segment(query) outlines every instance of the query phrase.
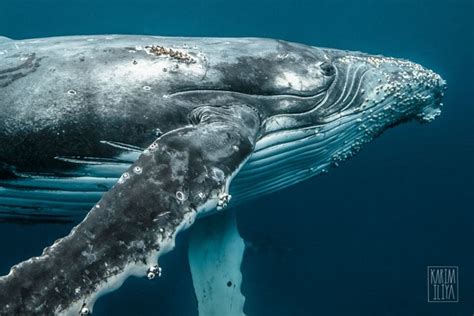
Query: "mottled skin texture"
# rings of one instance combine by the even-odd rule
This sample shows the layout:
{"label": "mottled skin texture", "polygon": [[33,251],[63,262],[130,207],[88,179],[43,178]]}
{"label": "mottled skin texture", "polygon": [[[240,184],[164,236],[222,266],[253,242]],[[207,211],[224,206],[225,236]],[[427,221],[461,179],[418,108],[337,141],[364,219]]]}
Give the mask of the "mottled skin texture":
{"label": "mottled skin texture", "polygon": [[158,251],[163,240],[171,239],[187,213],[197,213],[206,202],[218,199],[219,194],[226,191],[226,182],[251,153],[259,126],[259,120],[255,112],[243,105],[235,105],[230,108],[226,106],[216,111],[203,108],[194,117],[194,125],[183,128],[164,135],[129,169],[127,180],[120,181],[106,194],[81,224],[76,227],[70,235],[44,251],[42,256],[13,268],[11,274],[1,280],[0,293],[1,315],[25,315],[29,314],[48,315],[65,310],[75,300],[94,293],[100,284],[110,277],[123,272],[128,264],[154,265],[154,262],[146,262],[151,253]]}
{"label": "mottled skin texture", "polygon": [[[0,162],[15,167],[17,171],[53,172],[69,166],[54,159],[55,156],[114,156],[118,151],[106,146],[97,146],[100,140],[118,141],[144,147],[148,146],[157,136],[157,128],[163,133],[188,124],[188,115],[191,110],[204,104],[218,105],[239,101],[259,109],[261,115],[266,116],[278,112],[299,112],[314,106],[315,101],[301,102],[296,96],[313,96],[326,89],[332,76],[325,76],[319,65],[325,60],[323,51],[300,45],[270,40],[186,39],[143,37],[98,37],[91,41],[86,38],[55,38],[42,42],[29,41],[0,44],[0,50],[6,50],[0,69],[0,118],[2,125],[0,132]],[[303,77],[311,66],[324,83],[301,90],[297,87],[275,87],[274,78],[286,70],[298,71]],[[194,58],[194,64],[163,56],[156,56],[146,51],[145,46],[156,44],[184,51]],[[224,93],[189,93],[184,96],[172,94],[189,90],[222,90]],[[294,105],[281,110],[281,103],[285,100],[298,100]],[[278,56],[288,56],[284,59],[277,60]]]}
{"label": "mottled skin texture", "polygon": [[[431,120],[437,113],[444,83],[440,77],[418,65],[405,61],[266,39],[202,39],[129,36],[100,36],[96,37],[73,37],[20,41],[0,40],[0,181],[8,186],[8,179],[25,178],[31,173],[64,176],[75,172],[78,166],[56,158],[68,156],[114,158],[121,150],[101,143],[104,139],[148,148],[70,234],[45,250],[42,256],[19,264],[7,276],[0,278],[0,314],[27,314],[78,313],[83,305],[91,308],[97,292],[114,279],[127,274],[132,266],[145,275],[147,266],[156,264],[157,251],[172,247],[174,236],[180,228],[189,226],[196,216],[215,211],[218,204],[224,201],[231,180],[253,153],[256,146],[269,155],[285,142],[296,148],[301,140],[284,133],[306,129],[314,136],[305,136],[305,141],[316,139],[319,128],[328,128],[328,151],[336,154],[323,158],[325,164],[334,163],[358,151],[361,145],[371,140],[387,128],[410,119]],[[299,153],[295,171],[314,170],[306,164],[309,158]],[[246,186],[258,186],[259,179]],[[338,135],[346,141],[337,142]]]}

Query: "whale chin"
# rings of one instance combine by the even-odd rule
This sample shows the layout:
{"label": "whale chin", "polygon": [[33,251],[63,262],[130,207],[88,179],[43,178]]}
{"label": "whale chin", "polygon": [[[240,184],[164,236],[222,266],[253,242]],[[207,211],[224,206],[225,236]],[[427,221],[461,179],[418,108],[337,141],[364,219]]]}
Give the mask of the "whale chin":
{"label": "whale chin", "polygon": [[442,111],[441,112],[442,105],[443,107],[442,99],[447,88],[446,82],[439,76],[439,90],[435,91],[435,92],[432,98],[429,98],[429,100],[426,104],[422,106],[421,110],[416,114],[415,119],[420,123],[430,123],[440,115]]}
{"label": "whale chin", "polygon": [[239,172],[231,184],[230,191],[239,203],[277,191],[320,174],[326,173],[333,167],[337,167],[343,162],[357,153],[368,143],[388,129],[415,119],[422,123],[427,123],[432,121],[441,114],[440,103],[433,102],[422,107],[421,111],[407,115],[396,111],[397,106],[389,101],[384,102],[365,111],[359,111],[340,116],[328,122],[319,125],[293,130],[280,131],[267,135],[258,141],[254,152],[248,161]]}
{"label": "whale chin", "polygon": [[416,120],[420,123],[429,123],[431,122],[438,117],[441,113],[441,109],[436,107],[428,106],[423,109],[423,111],[416,116]]}

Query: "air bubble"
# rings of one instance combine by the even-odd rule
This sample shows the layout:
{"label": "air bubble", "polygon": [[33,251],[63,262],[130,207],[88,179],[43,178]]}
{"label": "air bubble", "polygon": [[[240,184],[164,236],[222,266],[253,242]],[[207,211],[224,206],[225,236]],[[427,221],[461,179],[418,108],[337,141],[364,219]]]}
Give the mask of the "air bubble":
{"label": "air bubble", "polygon": [[72,90],[68,90],[67,93],[67,94],[71,95],[75,95],[78,93],[76,91],[71,89]]}
{"label": "air bubble", "polygon": [[136,174],[141,174],[142,172],[142,168],[138,166],[136,166],[133,168],[133,172]]}

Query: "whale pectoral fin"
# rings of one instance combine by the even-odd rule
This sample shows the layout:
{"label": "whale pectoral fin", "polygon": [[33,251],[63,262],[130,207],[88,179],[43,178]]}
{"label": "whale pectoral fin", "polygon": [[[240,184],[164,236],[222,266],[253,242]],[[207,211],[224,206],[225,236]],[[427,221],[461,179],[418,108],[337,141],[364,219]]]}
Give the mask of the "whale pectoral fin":
{"label": "whale pectoral fin", "polygon": [[188,257],[200,316],[240,316],[245,315],[243,311],[245,298],[241,292],[241,286],[242,276],[240,268],[245,248],[244,242],[238,231],[235,213],[232,209],[221,214],[214,215],[200,220],[191,229],[189,240]]}
{"label": "whale pectoral fin", "polygon": [[227,190],[233,177],[252,152],[260,124],[257,112],[244,105],[235,105],[231,107],[202,107],[192,111],[192,124],[165,134],[158,138],[121,177],[91,210],[83,221],[66,236],[44,250],[42,256],[32,258],[13,267],[8,275],[0,278],[0,315],[22,315],[39,314],[44,315],[89,313],[97,297],[120,286],[128,275],[146,275],[151,279],[160,272],[157,262],[158,256],[172,249],[177,232],[192,224],[198,214],[225,207],[229,197]]}

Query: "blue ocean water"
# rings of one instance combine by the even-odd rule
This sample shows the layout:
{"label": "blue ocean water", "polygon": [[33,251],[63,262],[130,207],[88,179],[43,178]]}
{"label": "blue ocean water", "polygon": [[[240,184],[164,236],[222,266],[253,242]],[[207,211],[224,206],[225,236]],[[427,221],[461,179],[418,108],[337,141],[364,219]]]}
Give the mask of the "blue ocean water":
{"label": "blue ocean water", "polygon": [[[242,267],[244,274],[243,286],[247,315],[472,315],[474,311],[474,206],[474,101],[474,0],[363,0],[359,1],[325,0],[288,1],[278,0],[249,1],[202,0],[198,1],[50,0],[0,0],[0,35],[17,39],[59,35],[120,33],[177,36],[252,36],[277,38],[319,46],[356,50],[410,59],[435,70],[449,83],[442,116],[429,125],[409,123],[386,132],[354,158],[329,173],[242,206],[239,210],[239,228],[249,245]],[[164,276],[155,282],[131,277],[121,289],[100,299],[94,308],[94,315],[196,315],[196,305],[186,258],[184,233],[179,240],[177,249],[163,259]],[[40,224],[34,225],[0,224],[0,274],[6,274],[12,264],[40,253],[45,246],[69,232],[72,224]],[[427,265],[453,265],[459,267],[459,303],[432,304],[427,302]]]}

